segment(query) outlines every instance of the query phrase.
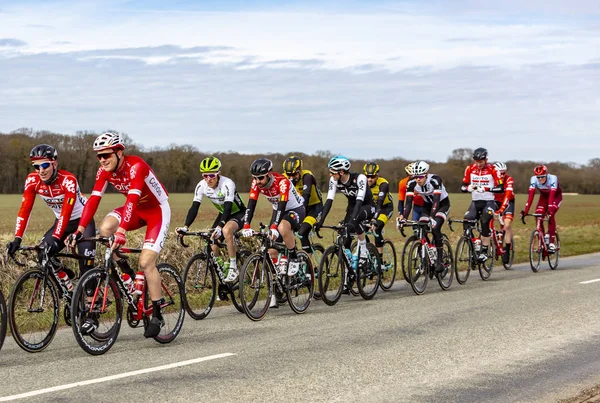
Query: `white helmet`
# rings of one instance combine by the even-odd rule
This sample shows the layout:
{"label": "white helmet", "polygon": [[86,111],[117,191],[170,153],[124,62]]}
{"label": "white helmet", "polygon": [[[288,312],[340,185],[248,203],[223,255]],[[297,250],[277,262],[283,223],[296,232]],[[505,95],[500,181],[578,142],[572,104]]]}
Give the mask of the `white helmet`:
{"label": "white helmet", "polygon": [[428,173],[429,169],[429,164],[424,161],[416,161],[412,167],[411,175],[423,175]]}
{"label": "white helmet", "polygon": [[494,167],[500,172],[505,172],[507,171],[507,167],[505,163],[501,162],[496,162],[495,164],[494,162]]}
{"label": "white helmet", "polygon": [[117,149],[124,150],[124,146],[122,138],[120,134],[116,133],[106,132],[96,138],[94,142],[93,147],[94,151],[101,151],[107,149]]}
{"label": "white helmet", "polygon": [[347,157],[343,156],[333,156],[335,157],[331,158],[328,164],[328,168],[332,171],[339,171],[343,170],[345,171],[349,171],[351,164]]}

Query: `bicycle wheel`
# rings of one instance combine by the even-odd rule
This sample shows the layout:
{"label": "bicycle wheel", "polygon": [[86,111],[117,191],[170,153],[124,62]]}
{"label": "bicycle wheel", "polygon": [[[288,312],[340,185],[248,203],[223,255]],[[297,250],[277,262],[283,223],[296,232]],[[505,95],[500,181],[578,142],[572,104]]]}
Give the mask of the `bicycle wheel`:
{"label": "bicycle wheel", "polygon": [[538,272],[540,265],[543,251],[542,250],[541,239],[537,230],[534,230],[531,235],[530,239],[529,248],[529,256],[530,266],[533,272],[536,273]]}
{"label": "bicycle wheel", "polygon": [[478,267],[481,279],[485,281],[489,279],[491,275],[493,269],[495,257],[495,248],[491,240],[488,248],[487,259],[484,263],[479,263]]}
{"label": "bicycle wheel", "polygon": [[54,282],[44,275],[40,269],[33,269],[22,273],[15,282],[9,296],[8,313],[11,332],[16,343],[24,350],[32,353],[42,351],[50,344],[57,330],[59,318],[59,301],[57,287]]}
{"label": "bicycle wheel", "polygon": [[417,235],[412,234],[406,241],[403,247],[402,252],[401,261],[401,265],[403,276],[406,282],[410,284],[410,278],[408,272],[408,254],[410,247],[414,241],[418,239]]}
{"label": "bicycle wheel", "polygon": [[367,243],[368,260],[364,266],[358,265],[356,272],[357,279],[356,281],[359,292],[363,299],[368,300],[372,299],[376,294],[381,282],[381,268],[380,257],[377,249],[372,243]]}
{"label": "bicycle wheel", "polygon": [[457,244],[455,253],[454,264],[455,275],[458,282],[462,285],[466,284],[473,266],[474,257],[473,248],[471,243],[469,239],[462,235]]}
{"label": "bicycle wheel", "polygon": [[452,283],[454,276],[454,260],[453,253],[450,242],[447,237],[444,237],[442,241],[443,243],[443,248],[442,263],[444,267],[444,271],[440,273],[436,273],[437,280],[440,286],[443,290],[448,290]]}
{"label": "bicycle wheel", "polygon": [[[172,342],[178,335],[184,322],[185,314],[184,288],[182,280],[174,266],[164,262],[156,265],[161,278],[161,296],[166,301],[161,307],[161,313],[164,321],[164,325],[154,340],[162,344],[166,344]],[[146,309],[150,309],[152,302],[149,293],[148,287],[146,287],[146,292],[145,299]],[[144,329],[146,329],[149,323],[149,318],[144,315]]]}
{"label": "bicycle wheel", "polygon": [[[240,287],[239,286],[239,275],[238,280],[232,285],[228,288],[233,306],[234,306],[239,313],[244,313],[244,310],[241,304],[241,298],[239,292]],[[237,251],[237,267],[243,267],[246,261],[253,253],[248,250],[243,249]]]}
{"label": "bicycle wheel", "polygon": [[285,276],[286,291],[290,307],[295,313],[299,314],[303,313],[307,310],[311,303],[314,290],[314,270],[311,258],[305,251],[298,251],[297,254],[300,265],[300,268],[297,274],[293,276]]}
{"label": "bicycle wheel", "polygon": [[[100,355],[106,353],[114,344],[119,333],[122,321],[122,298],[116,282],[107,272],[104,268],[96,268],[88,271],[81,277],[75,289],[71,306],[72,329],[77,342],[84,351],[92,355]],[[89,319],[98,327],[92,334],[83,334],[80,326]]]}
{"label": "bicycle wheel", "polygon": [[548,262],[551,269],[554,270],[558,267],[558,265],[560,257],[560,240],[559,235],[556,231],[555,238],[555,252],[548,255]]}
{"label": "bicycle wheel", "polygon": [[202,320],[209,314],[215,302],[217,293],[217,283],[216,274],[213,267],[209,264],[208,257],[205,253],[199,253],[190,258],[183,273],[185,309],[190,316],[196,320]]}
{"label": "bicycle wheel", "polygon": [[426,289],[429,278],[429,265],[427,261],[427,257],[422,257],[422,250],[423,246],[419,240],[413,242],[409,251],[408,260],[408,268],[410,283],[413,290],[417,295],[421,295]]}
{"label": "bicycle wheel", "polygon": [[381,256],[381,280],[380,285],[382,290],[386,291],[390,290],[395,280],[396,273],[397,269],[397,261],[395,248],[392,242],[385,239]]}
{"label": "bicycle wheel", "polygon": [[310,256],[315,276],[315,282],[317,285],[315,291],[314,289],[313,298],[319,300],[321,299],[320,293],[318,291],[318,285],[319,265],[323,255],[325,248],[320,244],[312,244],[312,252]]}
{"label": "bicycle wheel", "polygon": [[321,260],[319,268],[319,290],[322,299],[327,305],[332,306],[338,302],[342,294],[347,266],[345,259],[341,256],[342,252],[337,245],[333,245],[326,249]]}
{"label": "bicycle wheel", "polygon": [[509,259],[508,263],[504,263],[503,261],[503,266],[506,270],[510,270],[512,267],[514,260],[514,240],[512,244],[511,242],[511,246],[509,252]]}
{"label": "bicycle wheel", "polygon": [[0,350],[2,348],[6,333],[7,327],[7,309],[6,302],[4,298],[3,294],[0,289]]}
{"label": "bicycle wheel", "polygon": [[248,318],[254,321],[258,321],[262,319],[268,311],[272,293],[271,286],[270,269],[263,253],[258,252],[250,256],[243,267],[240,276],[240,302]]}

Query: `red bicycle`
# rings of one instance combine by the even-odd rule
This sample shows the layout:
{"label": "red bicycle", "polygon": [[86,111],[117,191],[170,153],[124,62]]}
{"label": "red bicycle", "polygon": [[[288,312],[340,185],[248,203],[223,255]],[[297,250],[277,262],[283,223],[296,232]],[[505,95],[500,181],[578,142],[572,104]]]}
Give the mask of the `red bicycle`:
{"label": "red bicycle", "polygon": [[526,225],[525,218],[527,216],[536,217],[536,229],[532,231],[530,239],[529,254],[530,265],[533,272],[538,272],[541,261],[547,259],[549,264],[550,269],[555,270],[558,265],[560,257],[560,239],[557,231],[555,235],[555,251],[550,251],[548,247],[549,241],[549,234],[546,233],[544,227],[544,221],[548,221],[549,217],[545,214],[526,214],[521,217],[521,221]]}
{"label": "red bicycle", "polygon": [[[505,234],[504,230],[503,223],[501,216],[494,215],[490,223],[491,235],[495,249],[495,256],[496,260],[501,259],[505,251],[503,244],[504,234]],[[501,262],[506,270],[509,270],[512,266],[514,258],[514,241],[510,247],[509,259],[508,263]],[[497,216],[500,225],[500,229],[496,230],[494,223]]]}

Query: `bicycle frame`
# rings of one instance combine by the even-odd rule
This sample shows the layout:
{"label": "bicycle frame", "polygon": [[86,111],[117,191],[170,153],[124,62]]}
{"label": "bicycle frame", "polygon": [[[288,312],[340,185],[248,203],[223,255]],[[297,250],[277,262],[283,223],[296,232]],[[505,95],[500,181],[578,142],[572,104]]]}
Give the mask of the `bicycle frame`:
{"label": "bicycle frame", "polygon": [[[545,229],[544,222],[550,220],[546,214],[539,214],[533,213],[535,214],[528,214],[522,217],[522,223],[526,225],[525,218],[526,216],[530,216],[535,217],[536,221],[536,229],[538,236],[538,247],[541,248],[542,256],[544,259],[548,257],[549,253],[548,247],[545,241],[545,237],[546,233]],[[538,253],[541,251],[539,249],[535,251]],[[556,251],[560,250],[558,245]]]}
{"label": "bicycle frame", "polygon": [[[212,250],[211,245],[214,244],[218,246],[216,247],[223,248],[227,245],[211,239],[212,231],[200,231],[198,232],[188,232],[179,236],[179,241],[180,245],[186,248],[190,246],[184,242],[183,238],[186,236],[196,236],[201,238],[201,242],[204,241],[205,245],[199,249],[199,253],[203,253],[211,259],[208,259],[209,263],[215,270],[218,276],[220,285],[225,285],[230,287],[229,283],[225,283],[225,274],[223,271],[221,266],[217,263],[215,254]],[[210,268],[207,264],[205,276]],[[239,239],[237,232],[234,238]],[[240,246],[236,244],[236,249],[239,250]]]}

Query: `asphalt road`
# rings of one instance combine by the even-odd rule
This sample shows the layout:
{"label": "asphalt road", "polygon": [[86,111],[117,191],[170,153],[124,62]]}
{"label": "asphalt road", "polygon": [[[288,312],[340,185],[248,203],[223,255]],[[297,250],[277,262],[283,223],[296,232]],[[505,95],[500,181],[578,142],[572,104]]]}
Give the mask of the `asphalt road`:
{"label": "asphalt road", "polygon": [[442,402],[467,402],[556,401],[576,395],[582,390],[600,383],[600,282],[580,283],[600,278],[599,253],[561,260],[559,270],[551,271],[545,267],[535,274],[524,264],[508,272],[496,266],[490,280],[483,282],[474,271],[465,286],[455,283],[449,291],[442,291],[436,283],[431,281],[425,294],[417,297],[403,280],[388,293],[379,292],[373,301],[364,301],[359,297],[346,296],[333,308],[316,300],[305,315],[296,315],[286,306],[270,311],[262,322],[253,323],[230,306],[215,309],[203,322],[186,317],[182,332],[172,344],[166,346],[143,338],[141,329],[130,329],[125,323],[114,347],[104,356],[91,357],[76,345],[70,329],[61,329],[46,351],[32,355],[21,350],[8,338],[0,354],[0,401],[29,392],[21,401],[149,401],[256,402],[260,401],[391,402],[405,401]]}

